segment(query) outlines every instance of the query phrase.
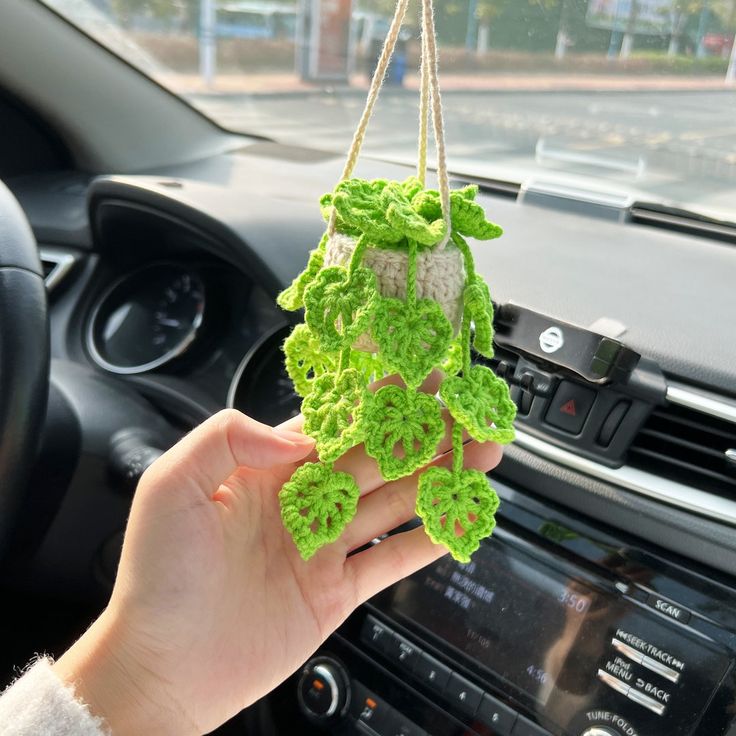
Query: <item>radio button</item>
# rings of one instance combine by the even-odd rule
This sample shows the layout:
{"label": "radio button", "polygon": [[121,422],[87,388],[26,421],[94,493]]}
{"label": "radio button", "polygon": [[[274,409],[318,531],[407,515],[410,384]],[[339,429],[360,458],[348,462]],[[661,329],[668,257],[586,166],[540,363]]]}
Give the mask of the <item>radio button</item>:
{"label": "radio button", "polygon": [[388,654],[393,642],[393,632],[373,616],[368,615],[363,624],[361,631],[361,640],[365,643],[384,654]]}
{"label": "radio button", "polygon": [[414,675],[425,685],[439,694],[443,694],[450,677],[451,671],[435,659],[426,654],[422,653],[416,663],[414,670]]}
{"label": "radio button", "polygon": [[627,696],[630,700],[639,704],[660,716],[665,712],[665,705],[633,688],[629,688]]}
{"label": "radio button", "polygon": [[597,673],[597,677],[608,686],[624,695],[628,695],[630,690],[630,686],[602,669],[599,669]]}
{"label": "radio button", "polygon": [[622,654],[633,661],[645,667],[651,671],[664,677],[674,683],[678,682],[680,677],[680,673],[673,669],[631,647],[618,639],[614,638],[611,643],[615,649]]}
{"label": "radio button", "polygon": [[392,638],[388,644],[386,651],[387,656],[408,672],[412,672],[419,657],[419,650],[407,640],[394,633]]}
{"label": "radio button", "polygon": [[678,605],[655,594],[650,594],[646,602],[649,606],[669,617],[681,623],[686,624],[690,620],[691,616],[690,612],[682,608]]}
{"label": "radio button", "polygon": [[644,656],[641,652],[613,637],[612,642],[613,648],[634,662],[641,664]]}
{"label": "radio button", "polygon": [[642,659],[641,664],[653,672],[658,674],[674,683],[678,682],[680,677],[680,673],[645,655]]}
{"label": "radio button", "polygon": [[684,670],[685,666],[684,662],[668,652],[625,630],[619,628],[616,631],[615,638],[627,644],[632,648],[639,651],[646,656],[680,673]]}
{"label": "radio button", "polygon": [[517,718],[515,711],[488,694],[484,694],[478,710],[477,716],[483,723],[491,728],[496,735],[500,736],[510,736],[512,729]]}
{"label": "radio button", "polygon": [[483,693],[480,689],[461,676],[453,672],[445,689],[445,696],[451,704],[464,714],[470,717],[475,716],[479,706]]}

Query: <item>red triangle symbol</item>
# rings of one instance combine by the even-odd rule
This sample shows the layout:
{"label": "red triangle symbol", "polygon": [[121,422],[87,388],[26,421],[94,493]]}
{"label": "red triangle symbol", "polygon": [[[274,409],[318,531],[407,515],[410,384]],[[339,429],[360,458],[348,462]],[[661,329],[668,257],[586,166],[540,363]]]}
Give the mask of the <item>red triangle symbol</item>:
{"label": "red triangle symbol", "polygon": [[576,416],[576,407],[574,399],[570,399],[565,403],[561,406],[560,411],[562,413],[567,414],[571,416]]}

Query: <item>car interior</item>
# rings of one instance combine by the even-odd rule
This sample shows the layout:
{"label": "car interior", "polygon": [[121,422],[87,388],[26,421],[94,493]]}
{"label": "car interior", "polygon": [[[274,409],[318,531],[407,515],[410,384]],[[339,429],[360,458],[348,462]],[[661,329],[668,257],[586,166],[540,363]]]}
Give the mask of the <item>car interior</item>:
{"label": "car interior", "polygon": [[[554,180],[560,156],[541,178],[451,164],[452,188],[475,183],[482,206],[506,231],[498,242],[474,246],[477,269],[493,286],[496,357],[477,357],[509,382],[517,408],[516,439],[490,477],[501,499],[496,530],[466,565],[446,557],[384,591],[359,608],[287,682],[215,732],[219,734],[362,734],[372,736],[727,736],[736,732],[736,250],[736,152],[720,176],[732,186],[716,210],[610,193],[604,181]],[[275,299],[300,271],[325,229],[317,201],[340,177],[345,145],[289,136],[221,124],[70,20],[57,2],[9,0],[0,7],[0,322],[0,680],[4,687],[37,652],[62,653],[100,612],[111,592],[131,500],[142,472],[190,429],[227,406],[274,426],[299,412],[299,400],[283,367],[282,343],[300,317],[280,310]],[[406,179],[412,167],[388,150],[364,157],[357,172],[364,178]],[[731,111],[721,135],[733,134],[736,91],[720,93]],[[296,115],[293,131],[316,122]]]}

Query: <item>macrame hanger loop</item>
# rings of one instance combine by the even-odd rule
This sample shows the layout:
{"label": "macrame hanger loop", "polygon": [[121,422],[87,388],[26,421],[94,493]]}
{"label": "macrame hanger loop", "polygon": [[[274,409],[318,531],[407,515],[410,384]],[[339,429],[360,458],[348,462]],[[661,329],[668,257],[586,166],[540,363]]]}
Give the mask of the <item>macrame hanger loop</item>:
{"label": "macrame hanger loop", "polygon": [[[373,75],[365,106],[351,144],[348,155],[340,180],[341,182],[351,177],[357,162],[365,137],[368,125],[374,109],[392,57],[409,4],[409,0],[398,0],[395,12],[377,65]],[[333,208],[328,225],[328,232],[330,236],[335,234],[337,213]]]}
{"label": "macrame hanger loop", "polygon": [[420,137],[418,163],[418,178],[424,183],[426,178],[428,123],[430,100],[434,135],[437,152],[437,174],[442,214],[446,227],[446,234],[436,247],[437,251],[442,251],[450,240],[451,234],[451,222],[449,178],[447,166],[444,124],[438,72],[438,55],[433,0],[422,0],[422,52],[420,106]]}
{"label": "macrame hanger loop", "polygon": [[[450,240],[451,229],[449,177],[447,168],[444,126],[438,74],[438,59],[433,0],[421,0],[422,14],[421,71],[419,141],[417,175],[423,186],[426,180],[428,137],[430,107],[437,152],[437,171],[442,213],[447,233],[435,248],[441,252]],[[352,176],[364,141],[368,125],[371,118],[394,51],[410,0],[398,0],[396,8],[369,90],[365,106],[352,141],[340,181],[344,181]],[[328,236],[335,235],[337,214],[333,207],[328,225]]]}

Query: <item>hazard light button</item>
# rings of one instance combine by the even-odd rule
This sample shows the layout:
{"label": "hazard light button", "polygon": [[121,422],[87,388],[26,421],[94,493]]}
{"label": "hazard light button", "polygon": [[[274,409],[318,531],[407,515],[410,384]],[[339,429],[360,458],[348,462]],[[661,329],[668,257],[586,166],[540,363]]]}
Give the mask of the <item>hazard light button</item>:
{"label": "hazard light button", "polygon": [[547,423],[573,434],[577,434],[581,432],[595,399],[596,394],[594,390],[569,381],[562,381],[559,385],[550,404],[545,418]]}

